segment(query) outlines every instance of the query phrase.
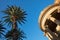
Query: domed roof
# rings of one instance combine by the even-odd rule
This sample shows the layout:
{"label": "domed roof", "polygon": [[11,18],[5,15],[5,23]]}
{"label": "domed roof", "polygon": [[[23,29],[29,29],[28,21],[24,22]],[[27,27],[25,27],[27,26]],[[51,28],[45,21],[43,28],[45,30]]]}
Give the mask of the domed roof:
{"label": "domed roof", "polygon": [[39,20],[38,20],[40,27],[42,31],[45,31],[45,28],[47,25],[49,29],[50,27],[50,30],[54,32],[56,30],[54,29],[53,31],[53,28],[57,28],[55,27],[60,23],[54,22],[56,21],[60,21],[60,17],[59,19],[60,13],[58,13],[58,8],[60,7],[59,4],[55,4],[51,6],[49,6],[42,11],[39,17]]}

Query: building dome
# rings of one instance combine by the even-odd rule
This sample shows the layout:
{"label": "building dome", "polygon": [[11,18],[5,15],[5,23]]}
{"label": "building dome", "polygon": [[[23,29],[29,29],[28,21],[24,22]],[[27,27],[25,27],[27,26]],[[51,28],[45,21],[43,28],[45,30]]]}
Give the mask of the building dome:
{"label": "building dome", "polygon": [[60,11],[59,13],[60,9],[57,9],[60,7],[59,4],[55,4],[51,6],[49,6],[42,11],[39,17],[39,21],[40,29],[41,27],[42,31],[45,31],[46,26],[47,27],[53,32],[55,32],[58,27],[59,25],[60,27]]}

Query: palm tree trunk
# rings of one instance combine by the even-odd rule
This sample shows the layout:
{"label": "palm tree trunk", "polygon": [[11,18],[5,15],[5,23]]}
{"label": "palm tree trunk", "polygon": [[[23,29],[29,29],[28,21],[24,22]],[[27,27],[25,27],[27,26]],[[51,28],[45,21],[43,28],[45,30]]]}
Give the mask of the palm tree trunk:
{"label": "palm tree trunk", "polygon": [[[13,15],[12,20],[13,18],[13,23],[12,27],[13,31],[15,29],[17,29],[17,23],[15,17]],[[14,31],[13,36],[13,40],[17,40],[16,33]]]}
{"label": "palm tree trunk", "polygon": [[13,22],[12,20],[13,23],[12,28],[15,29],[17,28],[17,23],[15,17],[13,16],[12,18]]}
{"label": "palm tree trunk", "polygon": [[15,29],[17,28],[17,24],[18,23],[14,22],[12,28]]}

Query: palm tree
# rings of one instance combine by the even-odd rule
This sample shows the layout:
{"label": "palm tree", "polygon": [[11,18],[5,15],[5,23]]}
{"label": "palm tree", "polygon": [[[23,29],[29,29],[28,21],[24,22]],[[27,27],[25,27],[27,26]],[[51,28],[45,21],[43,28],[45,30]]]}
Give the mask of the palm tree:
{"label": "palm tree", "polygon": [[[10,36],[11,36],[12,39],[15,40],[16,39],[17,40],[15,35],[16,35],[16,31],[18,36],[20,35],[20,39],[22,39],[22,37],[21,37],[23,34],[21,34],[22,32],[20,32],[17,30],[18,28],[17,27],[18,27],[17,23],[21,24],[21,23],[25,23],[26,20],[25,20],[26,17],[25,17],[27,14],[25,14],[25,11],[23,11],[20,7],[17,7],[17,6],[8,6],[8,8],[5,11],[3,11],[5,15],[6,14],[6,16],[3,17],[4,18],[4,22],[9,24],[8,25],[11,25],[12,27],[11,31],[8,31],[8,33],[6,34],[7,37],[10,38]],[[19,37],[18,37],[19,40]],[[9,35],[11,35],[9,36]],[[13,33],[13,34],[12,34]]]}
{"label": "palm tree", "polygon": [[6,36],[2,33],[5,32],[4,30],[7,28],[4,28],[1,21],[0,22],[0,38],[2,34],[4,36]]}
{"label": "palm tree", "polygon": [[24,16],[28,15],[24,13],[26,12],[20,9],[22,8],[15,6],[8,6],[8,8],[4,11],[3,11],[5,15],[6,13],[6,16],[2,17],[5,19],[4,22],[10,24],[12,24],[13,29],[15,29],[17,27],[17,23],[21,24],[22,23],[26,23],[23,21],[27,21],[25,19],[26,17]]}
{"label": "palm tree", "polygon": [[23,40],[23,38],[26,38],[23,31],[22,30],[14,29],[10,30],[12,31],[8,31],[8,33],[6,35],[7,40]]}

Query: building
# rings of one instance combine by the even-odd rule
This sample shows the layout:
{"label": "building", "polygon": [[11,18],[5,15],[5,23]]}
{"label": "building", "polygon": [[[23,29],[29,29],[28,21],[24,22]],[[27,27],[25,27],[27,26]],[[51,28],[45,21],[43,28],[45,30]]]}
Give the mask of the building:
{"label": "building", "polygon": [[41,29],[44,33],[45,36],[48,37],[49,40],[60,40],[60,0],[55,0],[54,4],[49,6],[42,11],[39,17],[39,21],[38,21]]}

